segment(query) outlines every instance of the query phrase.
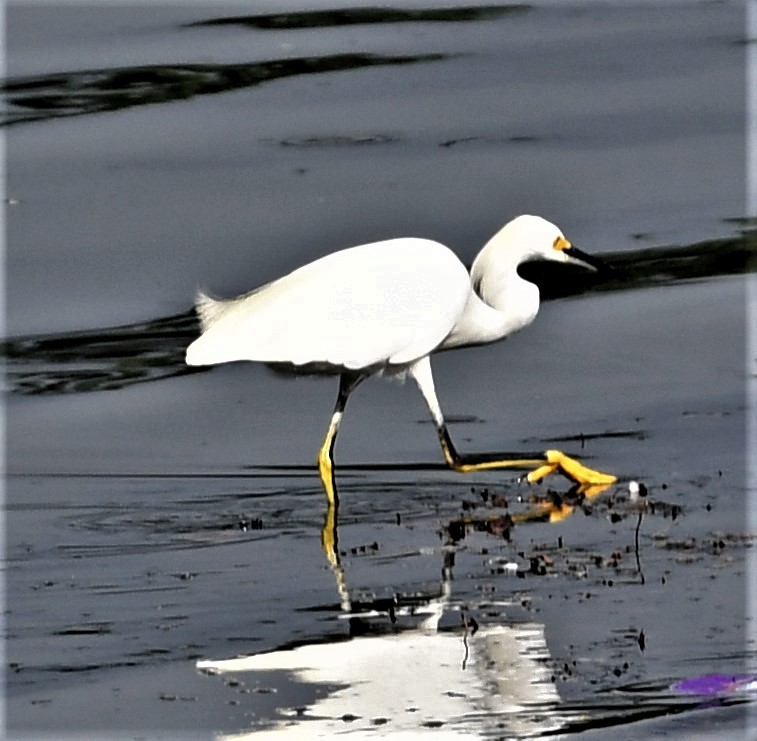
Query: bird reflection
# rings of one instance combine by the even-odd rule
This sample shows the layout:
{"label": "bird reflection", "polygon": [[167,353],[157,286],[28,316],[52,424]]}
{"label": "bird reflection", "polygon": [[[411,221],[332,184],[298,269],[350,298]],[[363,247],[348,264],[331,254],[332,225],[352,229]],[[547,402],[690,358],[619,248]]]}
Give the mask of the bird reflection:
{"label": "bird reflection", "polygon": [[[563,495],[549,489],[544,497],[531,503],[523,512],[508,514],[504,517],[494,516],[483,518],[467,516],[451,521],[448,530],[453,533],[460,529],[476,528],[490,531],[494,528],[506,529],[519,523],[536,522],[546,522],[555,523],[565,520],[580,506],[595,499],[610,487],[609,483],[598,484],[576,483]],[[339,499],[337,494],[328,504],[321,535],[321,541],[324,554],[329,565],[336,574],[342,574],[338,546],[338,519]],[[343,576],[337,576],[337,585],[341,595],[341,586]],[[460,540],[453,535],[453,540]]]}
{"label": "bird reflection", "polygon": [[[560,732],[571,715],[564,706],[554,683],[544,625],[535,622],[515,623],[492,620],[492,609],[509,607],[510,601],[488,601],[488,619],[476,620],[475,607],[453,600],[456,542],[449,532],[446,544],[432,553],[441,556],[440,579],[410,592],[366,598],[364,585],[349,585],[339,549],[338,496],[325,512],[321,541],[326,561],[333,575],[340,604],[338,615],[349,628],[342,637],[315,638],[312,642],[228,660],[197,662],[198,669],[211,674],[251,675],[258,680],[282,675],[269,672],[281,672],[302,687],[329,687],[328,693],[318,693],[308,706],[286,709],[287,696],[280,697],[284,709],[248,734],[234,734],[233,739],[252,739],[329,736],[344,732],[349,721],[349,733],[375,735],[380,724],[380,735],[410,736],[432,728],[437,736],[463,734],[474,739],[505,732],[520,738]],[[512,523],[561,521],[606,490],[608,486],[575,486],[563,495],[551,493],[528,504],[525,511],[511,515]],[[463,533],[485,521],[471,517],[462,522]]]}

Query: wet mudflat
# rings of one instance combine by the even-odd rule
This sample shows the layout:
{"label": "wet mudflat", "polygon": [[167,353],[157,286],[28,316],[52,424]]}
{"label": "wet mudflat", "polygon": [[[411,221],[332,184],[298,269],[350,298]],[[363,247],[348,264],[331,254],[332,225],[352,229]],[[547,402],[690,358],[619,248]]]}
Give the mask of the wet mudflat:
{"label": "wet mudflat", "polygon": [[[77,9],[10,9],[19,40],[9,59],[8,287],[6,544],[6,715],[8,736],[200,738],[223,736],[418,735],[507,738],[561,734],[591,738],[748,738],[754,697],[755,631],[747,602],[756,533],[748,518],[745,294],[755,242],[741,203],[740,15],[726,4],[701,6],[682,19],[670,6],[640,7],[618,3],[559,9],[538,4],[458,16],[414,4],[403,13],[261,13],[257,19],[190,6],[145,13],[131,8],[93,13],[86,28]],[[352,398],[336,450],[341,503],[336,521],[338,563],[329,563],[320,544],[328,512],[313,461],[337,392],[333,379],[285,379],[253,365],[186,373],[181,352],[197,330],[188,308],[198,283],[230,295],[333,248],[410,232],[440,238],[468,259],[500,224],[524,209],[549,215],[583,248],[606,255],[621,277],[537,275],[547,300],[534,326],[498,345],[441,355],[434,360],[438,392],[461,451],[561,449],[620,477],[619,483],[582,499],[560,478],[529,488],[515,471],[464,476],[445,470],[423,402],[412,384],[368,382]],[[632,498],[629,481],[642,483],[647,496]]]}

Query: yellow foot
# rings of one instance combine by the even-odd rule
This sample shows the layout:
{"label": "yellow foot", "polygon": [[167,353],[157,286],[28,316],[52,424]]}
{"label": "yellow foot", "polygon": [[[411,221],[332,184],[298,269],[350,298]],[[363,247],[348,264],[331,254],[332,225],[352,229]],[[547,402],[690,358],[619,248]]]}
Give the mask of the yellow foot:
{"label": "yellow foot", "polygon": [[528,474],[527,479],[530,483],[537,483],[551,473],[558,471],[571,480],[579,484],[589,486],[609,486],[617,481],[617,477],[588,468],[558,450],[548,450],[545,454],[546,462]]}

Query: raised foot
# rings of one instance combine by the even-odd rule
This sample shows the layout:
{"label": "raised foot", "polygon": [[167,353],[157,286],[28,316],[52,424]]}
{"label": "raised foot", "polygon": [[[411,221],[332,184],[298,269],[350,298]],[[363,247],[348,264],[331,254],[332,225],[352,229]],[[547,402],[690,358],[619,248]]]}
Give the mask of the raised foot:
{"label": "raised foot", "polygon": [[527,480],[531,483],[537,483],[551,473],[560,472],[569,479],[579,484],[595,486],[608,486],[618,481],[616,476],[596,471],[585,466],[574,459],[557,450],[549,450],[545,452],[546,463],[531,471],[527,476]]}

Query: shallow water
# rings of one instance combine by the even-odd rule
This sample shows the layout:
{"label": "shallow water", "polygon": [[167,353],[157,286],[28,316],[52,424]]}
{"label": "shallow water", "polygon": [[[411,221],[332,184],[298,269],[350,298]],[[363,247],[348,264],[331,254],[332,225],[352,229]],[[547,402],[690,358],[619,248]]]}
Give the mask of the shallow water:
{"label": "shallow water", "polygon": [[[9,83],[5,87],[8,152],[6,404],[6,718],[9,738],[52,734],[200,738],[256,733],[511,737],[570,734],[594,739],[745,737],[755,694],[731,689],[713,697],[684,694],[676,683],[705,675],[755,673],[754,630],[744,596],[755,535],[745,524],[745,276],[754,266],[754,235],[743,214],[743,29],[739,4],[641,4],[514,5],[477,14],[409,3],[405,17],[369,10],[320,14],[326,6],[300,3],[305,16],[260,4],[267,18],[218,23],[241,6],[9,7]],[[366,383],[351,400],[338,445],[338,565],[320,549],[327,508],[312,461],[337,393],[333,379],[286,379],[253,365],[188,372],[182,350],[198,330],[189,306],[198,283],[224,295],[247,289],[332,249],[387,236],[415,234],[442,239],[468,261],[494,229],[521,210],[552,217],[582,249],[603,254],[619,271],[613,278],[534,272],[547,300],[530,330],[495,346],[442,355],[434,361],[439,395],[462,451],[563,449],[622,479],[590,500],[575,499],[560,479],[529,489],[513,471],[464,477],[444,469],[423,402],[411,384]],[[529,516],[547,501],[574,507],[560,523]],[[631,478],[649,489],[646,506],[628,499]]]}

